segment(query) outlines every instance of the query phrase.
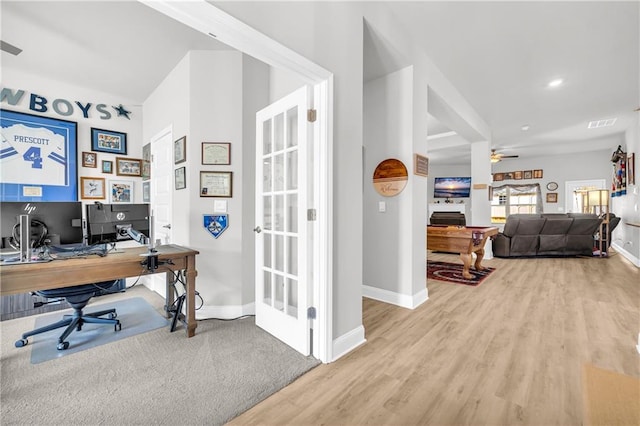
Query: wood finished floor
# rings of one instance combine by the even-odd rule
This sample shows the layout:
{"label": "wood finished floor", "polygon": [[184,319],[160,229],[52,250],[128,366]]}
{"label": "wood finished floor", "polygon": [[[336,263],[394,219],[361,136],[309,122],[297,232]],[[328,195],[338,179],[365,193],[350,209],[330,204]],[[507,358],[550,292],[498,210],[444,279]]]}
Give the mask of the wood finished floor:
{"label": "wood finished floor", "polygon": [[[640,270],[615,252],[609,259],[588,258],[491,259],[483,263],[498,269],[477,288],[428,280],[429,300],[413,311],[369,299],[363,299],[363,318],[367,343],[335,362],[319,366],[232,421],[231,425],[345,425],[368,424],[393,425],[584,425],[582,369],[584,363],[640,378],[640,357],[636,349],[640,327]],[[458,256],[429,252],[428,259],[457,262]]]}

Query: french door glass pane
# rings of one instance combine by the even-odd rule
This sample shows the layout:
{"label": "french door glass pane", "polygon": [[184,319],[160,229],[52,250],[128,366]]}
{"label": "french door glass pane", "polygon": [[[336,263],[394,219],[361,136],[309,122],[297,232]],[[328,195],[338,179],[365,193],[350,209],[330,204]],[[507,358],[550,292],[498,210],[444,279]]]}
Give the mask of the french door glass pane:
{"label": "french door glass pane", "polygon": [[275,274],[275,292],[274,303],[273,307],[283,312],[285,306],[284,299],[285,292],[284,285],[285,284],[284,279],[282,275]]}
{"label": "french door glass pane", "polygon": [[267,271],[264,271],[263,275],[264,279],[263,284],[263,301],[264,303],[269,305],[271,304],[272,296],[271,273]]}
{"label": "french door glass pane", "polygon": [[284,114],[280,113],[273,119],[274,123],[274,151],[279,151],[284,149]]}
{"label": "french door glass pane", "polygon": [[287,152],[287,166],[288,170],[287,177],[287,190],[296,190],[298,187],[298,178],[297,174],[298,166],[298,150],[294,150]]}
{"label": "french door glass pane", "polygon": [[263,153],[264,155],[268,154],[272,152],[272,145],[271,124],[271,120],[268,120],[263,122]]}
{"label": "french door glass pane", "polygon": [[287,298],[287,307],[286,314],[293,317],[297,319],[298,317],[298,286],[297,280],[291,279],[287,279],[287,291],[288,289]]}
{"label": "french door glass pane", "polygon": [[266,230],[270,230],[274,228],[272,223],[273,219],[272,202],[272,196],[268,195],[263,197],[263,228]]}
{"label": "french door glass pane", "polygon": [[298,114],[297,109],[295,107],[287,111],[287,147],[297,146],[298,142]]}
{"label": "french door glass pane", "polygon": [[296,233],[298,230],[298,198],[297,194],[291,194],[287,196],[288,208],[288,212],[287,231]]}
{"label": "french door glass pane", "polygon": [[275,235],[275,265],[274,269],[278,271],[284,271],[285,252],[284,241],[284,236],[280,235]]}

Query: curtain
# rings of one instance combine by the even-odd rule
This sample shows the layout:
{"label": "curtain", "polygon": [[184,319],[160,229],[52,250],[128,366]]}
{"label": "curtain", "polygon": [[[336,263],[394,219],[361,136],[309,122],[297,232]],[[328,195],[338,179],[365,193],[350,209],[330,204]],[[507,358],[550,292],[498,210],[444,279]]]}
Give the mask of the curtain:
{"label": "curtain", "polygon": [[537,184],[507,184],[495,187],[493,187],[493,195],[505,195],[509,194],[512,195],[525,194],[535,192],[536,196],[535,198],[536,212],[543,213],[543,205],[540,184],[536,183]]}

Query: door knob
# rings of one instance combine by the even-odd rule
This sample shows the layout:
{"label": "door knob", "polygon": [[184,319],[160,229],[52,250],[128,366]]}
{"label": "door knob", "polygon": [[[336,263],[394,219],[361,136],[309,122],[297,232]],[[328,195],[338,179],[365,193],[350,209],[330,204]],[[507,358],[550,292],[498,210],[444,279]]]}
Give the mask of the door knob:
{"label": "door knob", "polygon": [[168,225],[164,225],[163,227],[169,229],[171,229],[171,224],[166,224]]}
{"label": "door knob", "polygon": [[252,230],[257,233],[261,233],[262,231],[261,227],[259,226],[257,226]]}

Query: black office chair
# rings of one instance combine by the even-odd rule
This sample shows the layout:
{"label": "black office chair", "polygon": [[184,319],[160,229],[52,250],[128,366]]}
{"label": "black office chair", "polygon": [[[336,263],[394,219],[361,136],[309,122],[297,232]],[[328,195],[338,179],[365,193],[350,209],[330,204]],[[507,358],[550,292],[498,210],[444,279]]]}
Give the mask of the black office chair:
{"label": "black office chair", "polygon": [[[94,295],[98,292],[108,290],[117,284],[118,280],[113,281],[109,281],[55,289],[42,290],[35,292],[40,296],[48,298],[65,298],[68,303],[73,307],[74,313],[70,315],[64,315],[63,319],[55,323],[24,333],[21,339],[15,342],[15,347],[22,347],[28,344],[27,338],[31,336],[59,328],[67,327],[58,340],[57,350],[66,350],[69,346],[69,342],[65,340],[74,330],[81,331],[83,323],[92,323],[109,324],[114,325],[114,331],[121,331],[121,324],[119,320],[115,319],[117,315],[115,308],[87,314],[83,313],[83,309]],[[109,318],[101,318],[106,315]]]}

